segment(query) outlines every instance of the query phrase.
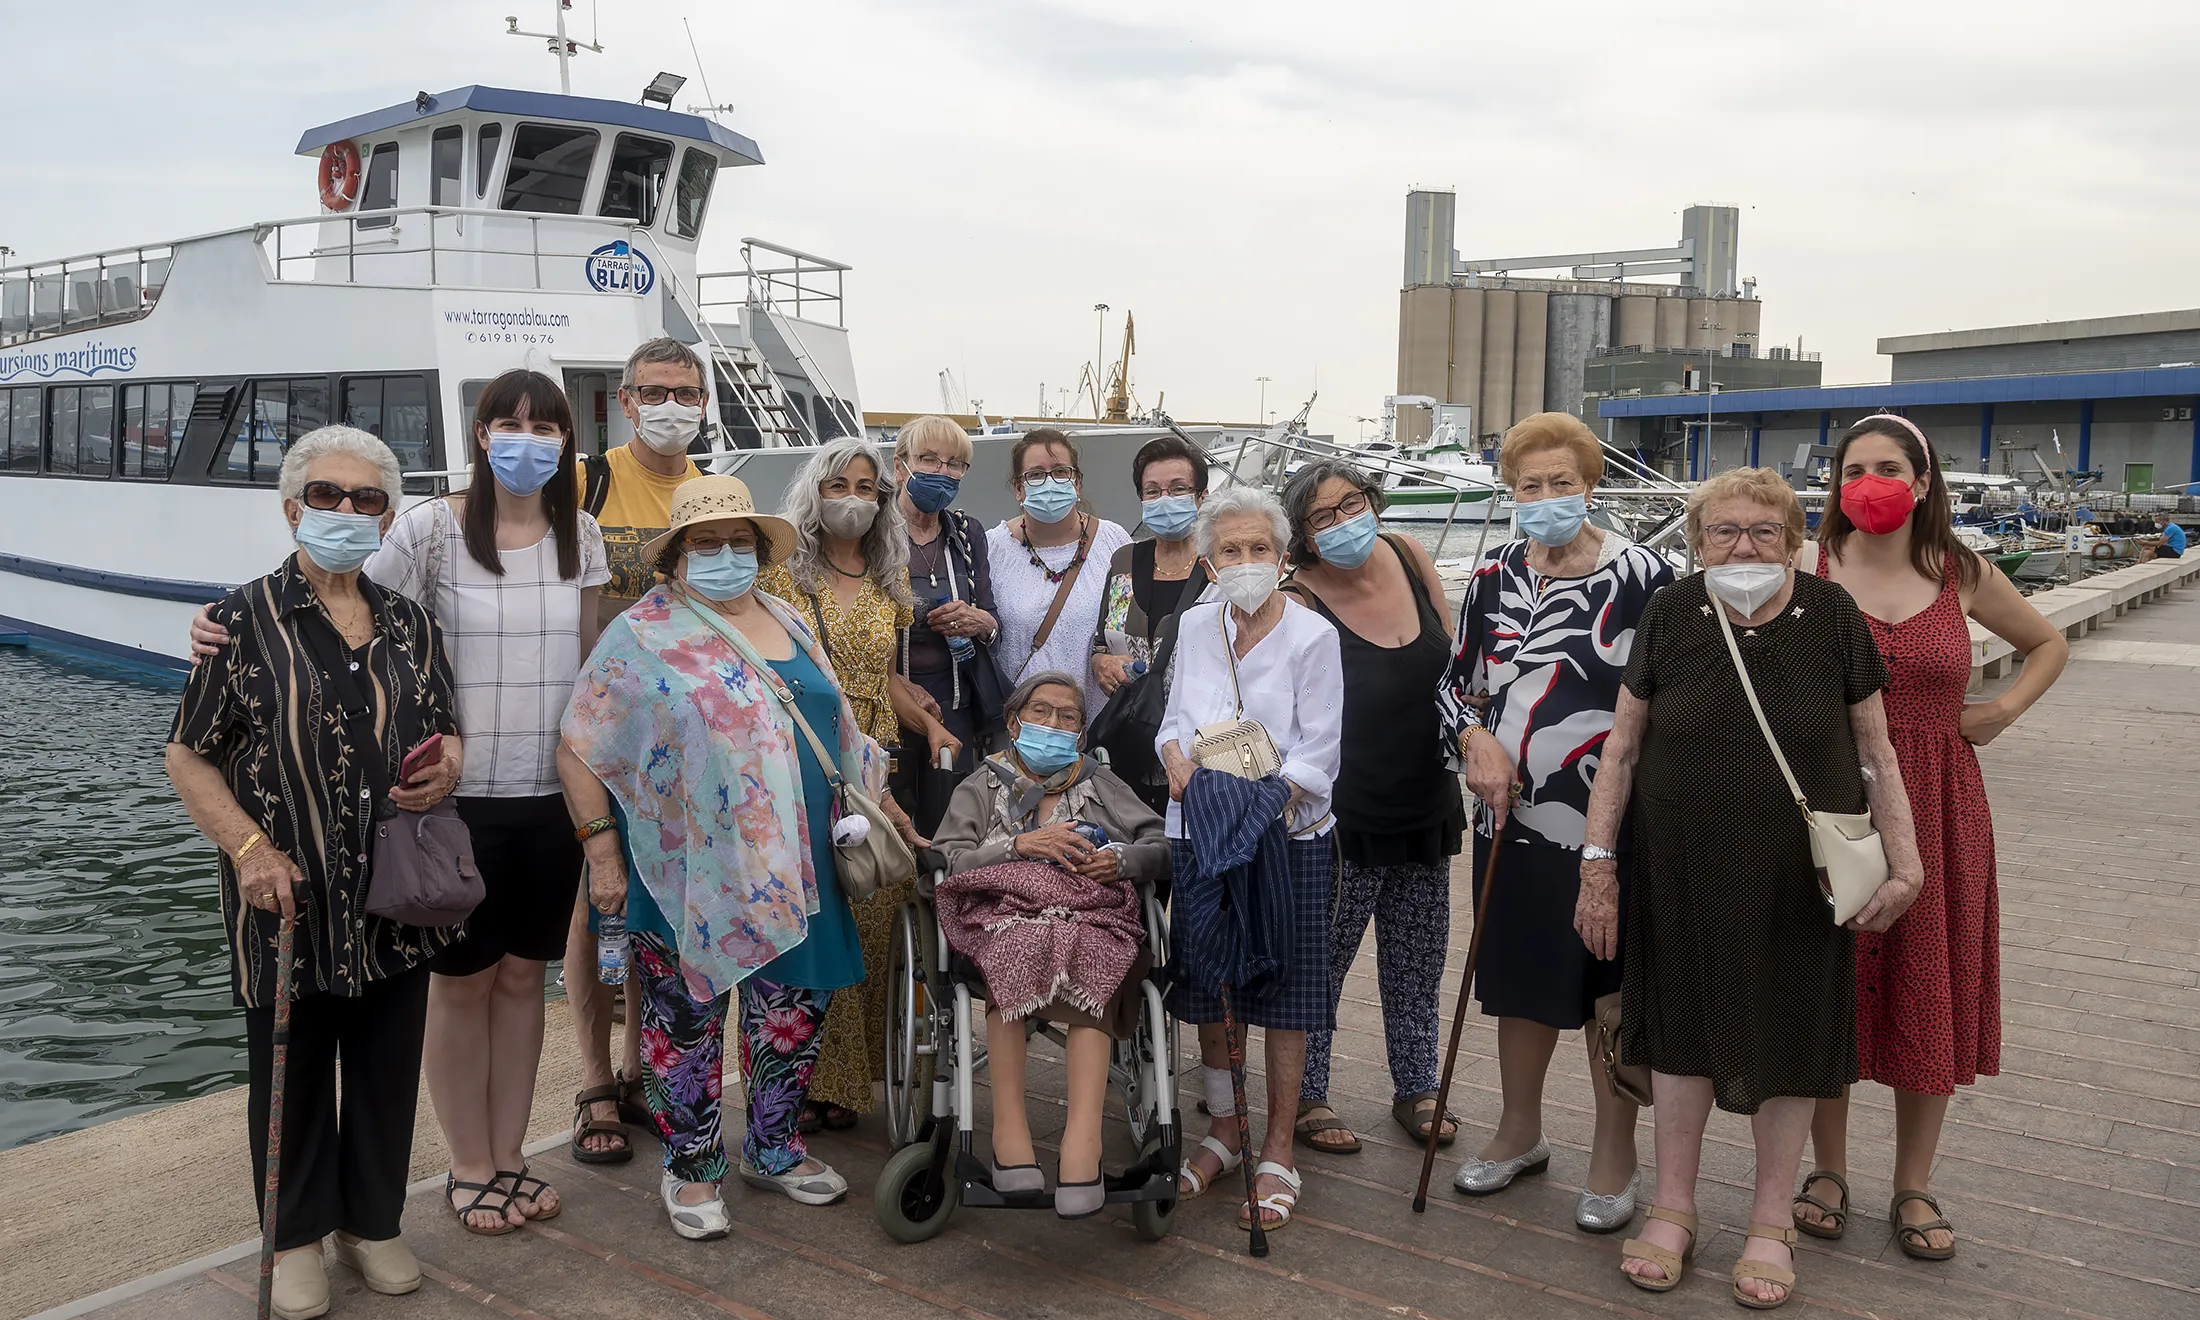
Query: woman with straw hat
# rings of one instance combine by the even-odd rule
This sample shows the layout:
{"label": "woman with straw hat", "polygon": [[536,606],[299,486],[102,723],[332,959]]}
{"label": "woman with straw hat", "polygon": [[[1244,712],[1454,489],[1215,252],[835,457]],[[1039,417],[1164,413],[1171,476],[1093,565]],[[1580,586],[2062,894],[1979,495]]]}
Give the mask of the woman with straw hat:
{"label": "woman with straw hat", "polygon": [[[833,772],[883,798],[887,754],[856,722],[826,652],[796,611],[753,588],[761,568],[784,560],[797,541],[790,522],[757,512],[745,483],[729,475],[688,480],[674,493],[669,530],[644,549],[663,581],[607,627],[577,685],[563,723],[559,770],[589,862],[589,898],[600,912],[625,912],[641,1004],[645,1094],[666,1148],[661,1198],[675,1233],[689,1239],[722,1238],[731,1228],[719,1185],[730,1168],[721,1138],[720,1083],[727,1018],[738,995],[737,1039],[749,1110],[738,1172],[744,1182],[817,1206],[845,1195],[846,1179],[808,1154],[798,1127],[833,992],[862,982],[863,964],[856,928],[835,868],[828,780]],[[822,766],[804,726],[836,754],[837,767]]]}

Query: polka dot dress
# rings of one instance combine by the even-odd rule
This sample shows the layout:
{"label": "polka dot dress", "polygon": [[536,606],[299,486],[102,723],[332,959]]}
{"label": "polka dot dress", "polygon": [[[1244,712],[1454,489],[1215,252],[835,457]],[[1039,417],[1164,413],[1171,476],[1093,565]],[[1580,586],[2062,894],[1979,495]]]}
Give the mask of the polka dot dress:
{"label": "polka dot dress", "polygon": [[[1925,882],[1914,905],[1887,932],[1860,934],[1857,941],[1858,1050],[1862,1077],[1897,1089],[1940,1095],[1998,1073],[2000,1037],[1996,855],[1991,818],[1975,751],[1960,735],[1959,721],[1971,673],[1971,646],[1952,560],[1938,598],[1922,612],[1894,626],[1864,615],[1891,677],[1885,696],[1890,732],[1914,815]],[[1827,574],[1827,553],[1820,547],[1818,574]]]}
{"label": "polka dot dress", "polygon": [[[1623,1058],[1669,1074],[1710,1078],[1719,1108],[1751,1115],[1768,1097],[1836,1097],[1857,1075],[1854,936],[1834,923],[1816,880],[1804,825],[1748,705],[1699,573],[1660,592],[1645,612],[1624,681],[1650,707],[1631,802],[1634,849],[1624,976]],[[1790,603],[1773,621],[1736,632],[1755,690],[1805,795],[1817,809],[1847,813],[1865,810],[1862,776],[1847,709],[1885,686],[1887,673],[1862,615],[1843,588],[1804,574],[1796,579]]]}

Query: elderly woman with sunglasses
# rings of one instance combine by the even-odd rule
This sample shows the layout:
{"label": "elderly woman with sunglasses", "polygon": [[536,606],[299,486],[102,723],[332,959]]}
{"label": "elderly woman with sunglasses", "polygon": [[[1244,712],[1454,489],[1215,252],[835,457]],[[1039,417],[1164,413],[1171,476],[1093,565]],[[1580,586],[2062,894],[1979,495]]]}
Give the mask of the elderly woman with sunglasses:
{"label": "elderly woman with sunglasses", "polygon": [[[330,1302],[322,1239],[378,1293],[417,1290],[421,1270],[400,1237],[423,1052],[431,959],[460,937],[462,927],[414,928],[366,912],[375,821],[388,807],[423,812],[452,792],[462,772],[450,672],[437,623],[424,608],[360,575],[394,518],[400,464],[380,439],[346,426],[309,432],[286,452],[279,480],[284,514],[299,546],[275,571],[228,594],[210,614],[234,639],[193,669],[166,751],[167,774],[200,832],[220,849],[220,904],[231,953],[231,991],[246,1017],[255,1192],[265,1185],[276,997],[287,984],[291,1001],[273,1304],[280,1315],[322,1315]],[[441,734],[441,754],[402,776],[407,753]],[[295,922],[290,967],[277,967],[280,927]]]}

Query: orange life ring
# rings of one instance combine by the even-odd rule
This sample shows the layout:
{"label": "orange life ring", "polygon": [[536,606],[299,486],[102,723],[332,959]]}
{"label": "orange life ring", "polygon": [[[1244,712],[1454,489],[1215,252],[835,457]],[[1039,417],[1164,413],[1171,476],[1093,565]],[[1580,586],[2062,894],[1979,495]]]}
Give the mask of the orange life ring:
{"label": "orange life ring", "polygon": [[2097,559],[2112,559],[2118,556],[2115,545],[2110,541],[2103,540],[2093,544],[2089,552],[2090,557]]}
{"label": "orange life ring", "polygon": [[337,212],[349,210],[358,199],[362,167],[360,151],[354,142],[346,140],[327,145],[321,154],[319,166],[319,198],[326,209]]}

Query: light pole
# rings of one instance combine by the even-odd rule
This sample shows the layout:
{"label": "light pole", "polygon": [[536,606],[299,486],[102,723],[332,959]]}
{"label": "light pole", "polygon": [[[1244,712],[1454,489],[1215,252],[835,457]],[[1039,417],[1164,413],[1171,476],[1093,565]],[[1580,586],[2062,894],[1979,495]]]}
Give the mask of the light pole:
{"label": "light pole", "polygon": [[1270,381],[1270,377],[1263,375],[1255,378],[1259,385],[1259,409],[1257,413],[1257,419],[1262,426],[1266,426],[1267,416],[1265,409],[1265,385]]}
{"label": "light pole", "polygon": [[1096,303],[1094,309],[1098,316],[1098,325],[1096,329],[1096,350],[1093,380],[1094,420],[1101,420],[1102,414],[1101,394],[1104,369],[1105,315],[1109,308],[1106,303]]}

